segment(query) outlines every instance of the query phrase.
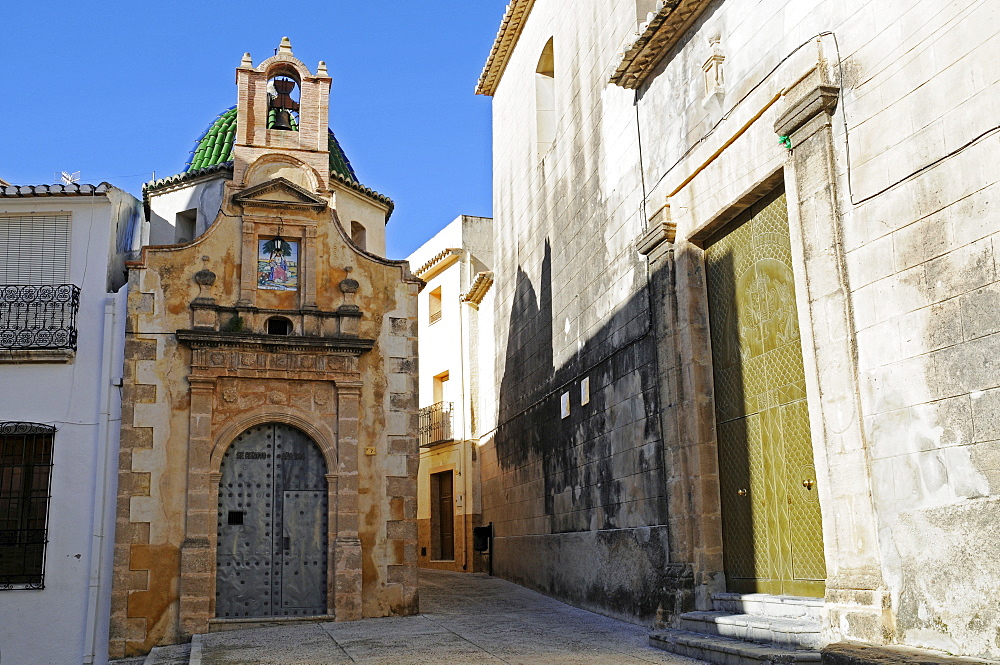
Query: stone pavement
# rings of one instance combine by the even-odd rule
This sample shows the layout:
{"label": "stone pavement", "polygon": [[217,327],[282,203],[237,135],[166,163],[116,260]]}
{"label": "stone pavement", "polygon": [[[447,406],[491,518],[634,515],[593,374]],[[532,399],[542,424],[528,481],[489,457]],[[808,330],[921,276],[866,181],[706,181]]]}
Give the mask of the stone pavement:
{"label": "stone pavement", "polygon": [[678,665],[701,665],[700,661],[685,658],[650,647],[647,643],[648,629],[578,609],[503,580],[482,575],[421,570],[420,575],[420,616],[394,617],[339,623],[311,623],[220,632],[196,636],[188,649],[172,646],[173,653],[156,649],[146,663],[189,663],[193,665],[336,665],[354,663],[369,665],[452,665],[502,663],[517,665],[551,664],[560,665],[637,665],[647,663]]}

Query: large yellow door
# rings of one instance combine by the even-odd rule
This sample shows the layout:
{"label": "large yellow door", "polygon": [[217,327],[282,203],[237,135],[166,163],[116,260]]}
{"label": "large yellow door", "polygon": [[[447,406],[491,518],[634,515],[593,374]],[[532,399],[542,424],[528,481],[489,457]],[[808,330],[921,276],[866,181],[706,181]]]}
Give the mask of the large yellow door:
{"label": "large yellow door", "polygon": [[725,570],[730,591],[815,596],[823,596],[825,575],[821,520],[812,451],[790,249],[785,191],[778,189],[743,213],[729,228],[705,247],[719,451]]}

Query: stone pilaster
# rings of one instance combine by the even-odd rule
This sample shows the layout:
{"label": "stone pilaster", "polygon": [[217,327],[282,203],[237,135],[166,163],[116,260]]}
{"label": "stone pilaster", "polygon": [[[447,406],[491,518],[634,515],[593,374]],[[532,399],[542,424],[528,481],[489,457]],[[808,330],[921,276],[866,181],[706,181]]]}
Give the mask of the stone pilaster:
{"label": "stone pilaster", "polygon": [[[665,520],[669,527],[670,560],[677,572],[672,586],[663,596],[657,614],[657,624],[671,625],[679,614],[699,607],[708,609],[710,593],[723,590],[719,573],[723,568],[721,538],[721,510],[718,494],[718,468],[711,402],[712,373],[705,363],[692,362],[692,358],[710,357],[706,331],[695,323],[704,319],[691,312],[681,316],[678,309],[682,302],[695,309],[705,303],[700,256],[689,256],[698,249],[688,244],[679,265],[687,267],[681,282],[689,285],[681,298],[678,283],[678,252],[675,242],[676,227],[670,216],[670,206],[668,202],[652,215],[644,232],[635,242],[636,250],[648,260],[653,322],[657,343],[657,365],[660,407],[660,423],[664,444],[664,464],[667,471],[667,512]],[[682,360],[681,348],[686,350]]]}
{"label": "stone pilaster", "polygon": [[180,601],[181,630],[186,635],[207,632],[208,622],[212,615],[211,599],[214,595],[214,549],[212,542],[216,535],[216,505],[220,474],[212,472],[211,458],[213,405],[216,382],[214,378],[190,376],[189,446],[188,451],[186,520],[185,537],[181,547],[181,578]]}
{"label": "stone pilaster", "polygon": [[337,621],[356,620],[362,617],[362,594],[361,543],[359,537],[358,493],[359,489],[358,468],[361,382],[339,382],[337,386],[338,400],[338,470],[337,490],[336,539],[334,545],[334,613]]}
{"label": "stone pilaster", "polygon": [[809,394],[819,396],[809,402],[820,501],[822,509],[827,571],[827,620],[824,627],[827,639],[847,638],[877,644],[893,640],[892,618],[879,563],[877,525],[871,494],[870,467],[862,420],[854,323],[842,236],[835,170],[835,149],[831,122],[840,90],[833,84],[822,59],[815,68],[784,93],[784,103],[775,124],[775,131],[791,143],[785,170],[790,219],[799,221],[790,225],[797,278],[796,290],[805,294],[805,313],[801,309],[803,350]]}

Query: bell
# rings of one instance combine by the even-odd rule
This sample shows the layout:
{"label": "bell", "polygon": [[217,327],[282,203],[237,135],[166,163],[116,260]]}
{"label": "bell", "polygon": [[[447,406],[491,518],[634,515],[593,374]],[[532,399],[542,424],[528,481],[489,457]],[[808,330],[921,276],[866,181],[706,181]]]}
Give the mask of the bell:
{"label": "bell", "polygon": [[293,129],[291,122],[291,115],[289,111],[285,109],[276,109],[274,119],[271,129],[277,130],[292,131]]}

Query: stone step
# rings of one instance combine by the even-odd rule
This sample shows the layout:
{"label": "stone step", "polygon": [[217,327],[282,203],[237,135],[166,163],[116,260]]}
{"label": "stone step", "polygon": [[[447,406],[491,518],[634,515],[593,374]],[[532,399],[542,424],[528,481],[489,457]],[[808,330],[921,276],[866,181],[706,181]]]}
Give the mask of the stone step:
{"label": "stone step", "polygon": [[143,665],[189,665],[191,649],[191,644],[180,644],[153,648],[143,661]]}
{"label": "stone step", "polygon": [[716,635],[709,635],[681,630],[670,629],[655,631],[648,636],[650,645],[670,652],[720,665],[789,665],[799,663],[819,663],[821,659],[820,652],[812,649],[796,649],[774,645],[764,645]]}
{"label": "stone step", "polygon": [[681,615],[679,628],[691,632],[732,638],[760,643],[767,643],[791,647],[817,648],[822,646],[820,621],[809,618],[783,618],[746,614],[737,614],[721,611],[713,612],[689,612]]}
{"label": "stone step", "polygon": [[712,603],[713,609],[734,614],[748,614],[766,616],[778,618],[806,618],[820,621],[824,604],[824,599],[816,598],[756,593],[751,594],[729,593],[719,593],[712,596]]}

